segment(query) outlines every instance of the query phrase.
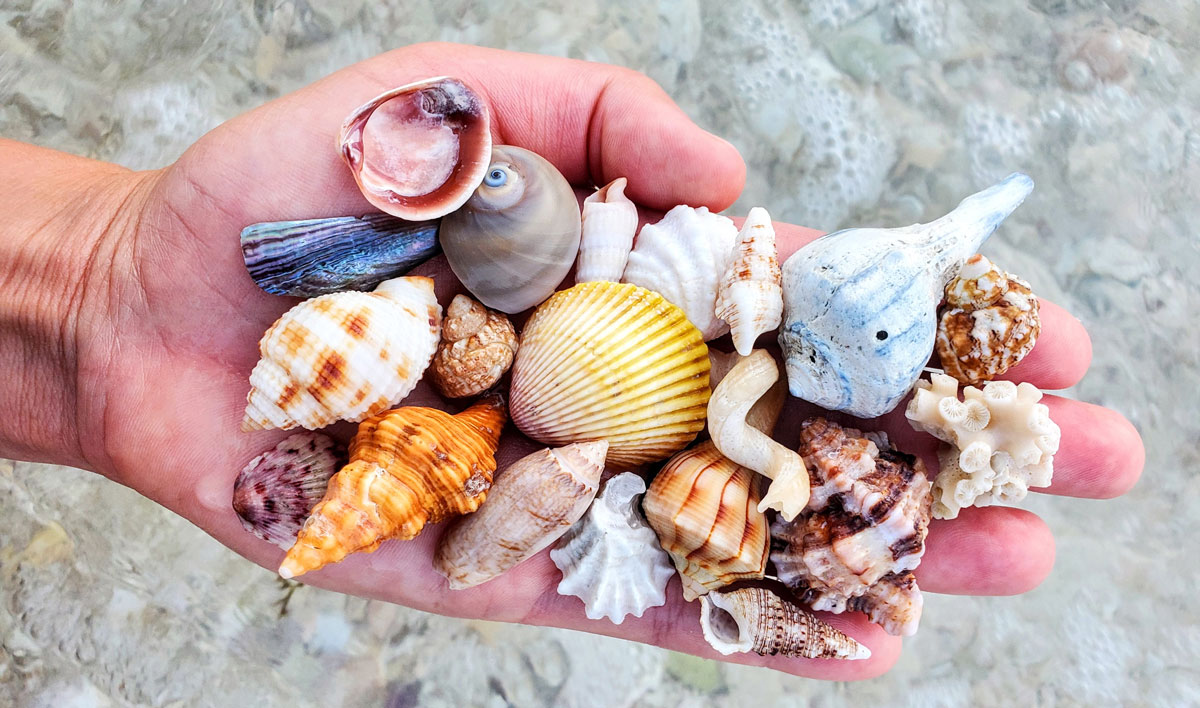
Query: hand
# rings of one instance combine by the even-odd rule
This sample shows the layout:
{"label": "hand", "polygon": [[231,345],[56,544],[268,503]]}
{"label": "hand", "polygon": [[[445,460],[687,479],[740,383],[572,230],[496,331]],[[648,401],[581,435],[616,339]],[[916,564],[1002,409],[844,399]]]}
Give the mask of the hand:
{"label": "hand", "polygon": [[[628,176],[630,197],[653,211],[684,203],[726,209],[742,189],[745,168],[733,146],[698,129],[651,80],[630,71],[602,65],[454,45],[428,44],[404,48],[353,66],[222,125],[196,143],[177,163],[158,172],[131,174],[87,163],[113,197],[102,201],[119,216],[76,247],[86,256],[67,260],[66,267],[86,270],[81,292],[66,300],[61,367],[68,382],[61,410],[41,411],[65,429],[57,450],[43,442],[21,446],[16,433],[0,451],[87,466],[162,503],[251,560],[275,570],[282,551],[244,531],[230,506],[232,481],[246,462],[290,433],[276,431],[241,434],[239,426],[259,337],[295,301],[265,294],[247,277],[238,244],[239,230],[254,222],[371,213],[333,146],[343,116],[383,90],[431,75],[449,74],[468,80],[491,104],[495,142],[526,147],[548,158],[579,188]],[[449,615],[582,629],[718,658],[700,636],[697,603],[685,603],[674,580],[667,604],[618,625],[586,619],[580,601],[555,593],[559,574],[544,552],[500,578],[470,590],[451,592],[430,564],[440,528],[430,527],[414,541],[394,542],[303,578],[311,584]],[[1044,522],[1025,510],[995,507],[965,510],[957,520],[933,522],[918,580],[925,591],[984,595],[1025,593],[1046,577],[1053,563],[1053,540]],[[1064,429],[1052,493],[1096,498],[1120,495],[1136,481],[1144,459],[1138,435],[1120,415],[1096,406],[1048,396],[1052,417]],[[1042,303],[1043,334],[1032,354],[1011,373],[1048,390],[1070,386],[1085,373],[1091,348],[1081,324],[1051,303]],[[856,614],[824,617],[871,648],[869,661],[843,662],[736,655],[729,660],[772,667],[804,676],[844,680],[878,676],[896,661],[902,644]],[[934,440],[911,431],[899,409],[879,422],[901,449],[922,454],[935,470]],[[784,443],[795,444],[798,422],[815,411],[793,398],[777,430]],[[508,427],[498,458],[501,467],[538,447]],[[783,259],[819,233],[776,223]],[[443,305],[459,287],[440,258],[416,272],[434,275]],[[441,405],[441,400],[424,385],[404,403]]]}

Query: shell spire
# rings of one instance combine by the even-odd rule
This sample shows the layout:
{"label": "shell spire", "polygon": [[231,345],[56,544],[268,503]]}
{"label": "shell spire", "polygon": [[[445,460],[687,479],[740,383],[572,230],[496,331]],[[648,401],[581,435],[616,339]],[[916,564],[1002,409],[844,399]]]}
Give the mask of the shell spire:
{"label": "shell spire", "polygon": [[619,282],[625,269],[638,224],[638,215],[636,206],[624,193],[627,183],[626,177],[616,179],[585,198],[582,213],[582,233],[576,275],[576,282],[606,281]]}
{"label": "shell spire", "polygon": [[725,655],[752,651],[761,655],[779,655],[808,658],[856,660],[869,658],[872,654],[867,647],[769,589],[760,587],[747,587],[729,591],[711,593],[701,598],[701,624],[704,637],[713,648]]}
{"label": "shell spire", "polygon": [[768,212],[760,207],[754,207],[748,214],[740,232],[734,250],[733,260],[720,281],[714,314],[728,323],[735,348],[743,356],[750,355],[758,335],[778,329],[782,319],[783,305],[782,276],[776,248],[776,237]]}
{"label": "shell spire", "polygon": [[291,578],[339,561],[352,552],[372,552],[386,539],[408,539],[417,536],[425,525],[476,510],[487,494],[496,464],[494,456],[506,415],[503,399],[496,394],[455,415],[425,407],[407,407],[385,412],[362,423],[350,446],[350,463],[331,478],[325,498],[315,507],[278,570],[282,577]]}

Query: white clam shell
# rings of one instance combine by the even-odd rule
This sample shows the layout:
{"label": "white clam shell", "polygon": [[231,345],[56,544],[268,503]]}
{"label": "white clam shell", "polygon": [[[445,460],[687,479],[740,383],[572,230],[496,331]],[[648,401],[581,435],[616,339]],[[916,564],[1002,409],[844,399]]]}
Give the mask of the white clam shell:
{"label": "white clam shell", "polygon": [[303,301],[284,314],[264,335],[259,345],[262,357],[250,375],[250,388],[242,428],[246,430],[302,427],[315,430],[339,420],[358,422],[397,404],[411,392],[430,363],[440,337],[441,308],[436,299],[432,279],[425,277],[402,277],[384,281],[372,292],[341,292]]}
{"label": "white clam shell", "polygon": [[576,275],[576,282],[607,281],[619,282],[626,266],[638,224],[637,206],[623,193],[628,181],[622,176],[585,198],[582,213],[582,231]]}
{"label": "white clam shell", "polygon": [[641,229],[625,270],[623,282],[634,284],[659,293],[682,310],[707,342],[729,332],[728,325],[714,314],[718,285],[732,258],[732,250],[739,231],[729,218],[711,213],[704,207],[697,208],[682,205],[672,208],[657,224],[647,224]]}
{"label": "white clam shell", "polygon": [[585,516],[564,535],[549,555],[564,576],[557,589],[559,594],[579,597],[584,602],[588,619],[607,618],[615,624],[621,624],[627,615],[641,617],[647,608],[660,606],[666,603],[666,586],[675,571],[668,556],[659,546],[655,534],[637,510],[635,498],[646,491],[646,484],[638,474],[627,472],[609,479]]}
{"label": "white clam shell", "polygon": [[933,222],[898,228],[855,228],[828,234],[796,252],[783,266],[784,323],[780,333],[791,394],[828,409],[845,411],[862,418],[873,418],[892,410],[915,383],[933,351],[937,327],[936,310],[945,286],[963,264],[1034,188],[1031,178],[1016,172],[998,184],[965,199],[955,210]]}
{"label": "white clam shell", "polygon": [[759,335],[777,329],[782,322],[783,300],[780,266],[776,246],[776,237],[768,212],[760,207],[754,207],[748,214],[740,232],[733,253],[733,259],[719,283],[715,314],[729,325],[734,346],[740,355],[749,356]]}

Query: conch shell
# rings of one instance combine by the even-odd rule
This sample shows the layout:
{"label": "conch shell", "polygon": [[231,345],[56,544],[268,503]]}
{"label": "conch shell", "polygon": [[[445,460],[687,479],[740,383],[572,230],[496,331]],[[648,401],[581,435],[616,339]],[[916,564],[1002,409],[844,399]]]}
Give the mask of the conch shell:
{"label": "conch shell", "polygon": [[299,529],[315,505],[323,498],[330,478],[347,461],[346,448],[327,435],[307,431],[290,435],[273,448],[257,456],[244,467],[234,483],[233,507],[245,528],[253,534],[286,550],[294,543]]}
{"label": "conch shell", "polygon": [[746,356],[750,354],[759,335],[772,331],[780,326],[783,309],[781,270],[777,254],[775,234],[768,212],[759,206],[751,209],[739,233],[732,262],[723,275],[719,284],[714,314],[729,324],[734,346],[740,355]]}
{"label": "conch shell", "polygon": [[495,385],[512,364],[518,347],[517,335],[513,326],[505,315],[488,309],[466,295],[458,294],[447,309],[442,328],[442,339],[430,368],[431,380],[442,394],[449,397],[466,397],[478,394]]}
{"label": "conch shell", "polygon": [[434,560],[434,568],[448,579],[451,589],[460,590],[484,583],[507,571],[557,540],[584,514],[598,490],[609,443],[600,440],[536,452],[517,461],[498,474],[486,501],[477,512],[458,520],[441,538]]}
{"label": "conch shell", "polygon": [[767,561],[769,535],[765,515],[759,509],[759,475],[723,456],[709,440],[673,456],[654,479],[643,501],[643,509],[663,548],[670,556],[680,574],[684,598],[690,601],[713,590],[740,580],[763,578]]}
{"label": "conch shell", "polygon": [[715,592],[701,597],[701,626],[705,638],[712,647],[724,655],[752,652],[762,655],[779,655],[808,658],[856,660],[869,658],[872,654],[868,648],[770,589],[761,587],[746,587],[734,590]]}
{"label": "conch shell", "polygon": [[932,352],[937,328],[936,310],[945,286],[962,265],[1034,188],[1031,178],[1016,172],[998,184],[966,199],[953,211],[934,222],[899,228],[856,228],[825,235],[796,252],[783,266],[785,313],[779,340],[784,350],[791,394],[828,409],[844,411],[861,418],[873,418],[892,410],[914,385]]}
{"label": "conch shell", "polygon": [[619,282],[625,269],[638,224],[637,206],[623,193],[628,181],[622,176],[585,198],[582,213],[582,232],[576,274],[576,282],[607,281]]}
{"label": "conch shell", "polygon": [[702,429],[709,395],[707,346],[682,312],[658,294],[632,285],[589,281],[557,293],[537,309],[525,326],[513,369],[511,388],[513,421],[525,435],[551,446],[601,439],[609,441],[608,464],[633,465],[662,460],[690,443]]}
{"label": "conch shell", "polygon": [[502,397],[494,395],[455,415],[425,407],[402,407],[364,421],[350,444],[350,463],[333,476],[324,498],[313,510],[279,569],[281,577],[291,578],[339,561],[352,552],[372,552],[386,539],[407,540],[418,535],[425,525],[476,510],[486,497],[496,465],[494,456],[505,420],[505,407]]}
{"label": "conch shell", "polygon": [[400,276],[438,253],[438,221],[406,221],[384,214],[370,214],[360,217],[339,217],[298,221],[264,222],[245,227],[241,234],[241,247],[248,272],[261,289],[271,294],[310,297],[348,290],[370,290],[384,280]]}
{"label": "conch shell", "polygon": [[343,123],[338,140],[341,154],[364,196],[373,206],[393,216],[412,221],[433,219],[454,211],[464,204],[487,173],[491,151],[490,116],[485,102],[461,80],[447,77],[436,77],[405,85],[381,94],[354,111]]}
{"label": "conch shell", "polygon": [[946,306],[941,313],[936,340],[936,350],[946,373],[965,384],[975,384],[996,378],[1013,366],[1032,350],[1040,331],[1039,303],[1027,283],[999,269],[983,256],[978,254],[969,258],[957,277],[948,284],[945,293]]}
{"label": "conch shell", "polygon": [[339,420],[360,421],[400,402],[413,390],[431,360],[439,338],[441,314],[431,278],[409,276],[384,281],[372,293],[342,292],[306,300],[286,312],[263,336],[258,346],[262,357],[252,372],[242,430],[302,427],[315,430]]}
{"label": "conch shell", "polygon": [[809,499],[809,479],[801,456],[775,441],[767,434],[747,423],[747,415],[754,405],[780,378],[779,368],[773,357],[764,350],[756,350],[733,367],[714,391],[708,406],[708,424],[713,443],[729,459],[773,480],[759,505],[759,510],[776,509],[790,522],[803,510]]}
{"label": "conch shell", "polygon": [[732,258],[732,250],[739,231],[729,218],[711,213],[704,207],[697,208],[682,205],[672,208],[658,223],[643,225],[629,258],[622,280],[661,294],[670,302],[680,308],[702,334],[705,341],[714,339],[728,332],[728,325],[714,314],[718,285]]}
{"label": "conch shell", "polygon": [[510,314],[520,312],[540,303],[552,294],[568,273],[580,247],[581,215],[572,187],[553,165],[533,152],[513,146],[497,146],[493,148],[491,164],[475,192],[462,208],[443,219],[440,234],[441,244],[451,269],[468,290],[488,307]]}
{"label": "conch shell", "polygon": [[645,482],[636,473],[626,472],[608,479],[584,517],[567,532],[550,552],[550,557],[564,576],[557,588],[559,594],[577,596],[584,602],[586,615],[590,619],[607,618],[615,624],[621,624],[627,615],[641,617],[646,609],[663,605],[666,601],[666,588],[674,570],[666,553],[658,546],[654,533],[637,510],[636,497],[646,491]]}

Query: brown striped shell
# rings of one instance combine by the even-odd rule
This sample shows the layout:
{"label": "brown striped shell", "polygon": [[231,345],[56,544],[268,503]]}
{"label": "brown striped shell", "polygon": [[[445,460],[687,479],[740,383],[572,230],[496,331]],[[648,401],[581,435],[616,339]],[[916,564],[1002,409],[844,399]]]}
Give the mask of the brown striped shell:
{"label": "brown striped shell", "polygon": [[868,658],[872,655],[869,649],[771,589],[762,587],[745,587],[734,590],[713,592],[701,597],[701,625],[706,641],[722,654],[753,652],[762,655],[779,655],[808,658],[855,660]]}

